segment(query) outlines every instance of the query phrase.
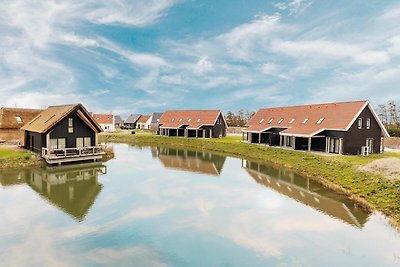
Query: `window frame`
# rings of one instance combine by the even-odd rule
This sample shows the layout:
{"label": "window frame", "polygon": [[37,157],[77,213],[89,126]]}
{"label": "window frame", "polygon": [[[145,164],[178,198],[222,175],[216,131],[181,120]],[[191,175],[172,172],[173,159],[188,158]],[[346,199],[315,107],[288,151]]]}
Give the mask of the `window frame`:
{"label": "window frame", "polygon": [[362,129],[363,127],[363,118],[358,118],[358,124],[357,122],[358,129]]}
{"label": "window frame", "polygon": [[68,133],[70,134],[74,133],[74,122],[73,118],[68,118]]}

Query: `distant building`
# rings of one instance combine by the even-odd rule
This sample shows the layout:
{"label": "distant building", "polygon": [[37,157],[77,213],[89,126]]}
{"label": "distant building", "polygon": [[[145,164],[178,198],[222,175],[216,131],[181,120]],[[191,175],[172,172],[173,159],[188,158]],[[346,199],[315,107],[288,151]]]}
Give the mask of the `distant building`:
{"label": "distant building", "polygon": [[151,115],[150,130],[153,132],[157,132],[159,127],[159,121],[163,113],[152,113]]}
{"label": "distant building", "polygon": [[159,121],[159,129],[158,134],[165,136],[191,137],[196,138],[217,138],[226,136],[226,132],[227,124],[220,110],[169,110],[162,115]]}
{"label": "distant building", "polygon": [[0,142],[12,142],[19,143],[22,139],[20,128],[24,126],[28,122],[39,114],[43,110],[34,109],[10,108],[4,107],[0,109]]}
{"label": "distant building", "polygon": [[94,114],[92,115],[94,119],[102,128],[104,132],[114,132],[116,131],[115,126],[115,119],[114,115],[110,114]]}
{"label": "distant building", "polygon": [[98,135],[102,130],[101,126],[96,122],[88,111],[80,104],[71,105],[51,106],[41,112],[34,118],[26,124],[21,129],[24,133],[23,146],[30,150],[39,153],[49,164],[56,163],[89,160],[94,160],[101,159],[104,153],[102,147],[98,146]]}
{"label": "distant building", "polygon": [[261,109],[252,117],[248,123],[248,128],[243,131],[246,136],[246,140],[251,143],[257,143],[283,147],[296,150],[317,151],[339,154],[359,154],[364,150],[368,150],[369,153],[380,153],[384,147],[383,143],[385,138],[389,136],[384,126],[368,101],[355,101],[351,102],[345,102],[296,106],[268,108]]}
{"label": "distant building", "polygon": [[116,115],[114,116],[115,120],[114,124],[115,128],[120,128],[122,127],[124,122],[123,121],[121,117],[122,116]]}
{"label": "distant building", "polygon": [[150,129],[151,117],[151,115],[142,115],[137,122],[137,124],[136,128],[141,129]]}
{"label": "distant building", "polygon": [[137,122],[141,116],[141,114],[131,114],[124,122],[123,124],[124,128],[129,129],[135,129],[137,125]]}

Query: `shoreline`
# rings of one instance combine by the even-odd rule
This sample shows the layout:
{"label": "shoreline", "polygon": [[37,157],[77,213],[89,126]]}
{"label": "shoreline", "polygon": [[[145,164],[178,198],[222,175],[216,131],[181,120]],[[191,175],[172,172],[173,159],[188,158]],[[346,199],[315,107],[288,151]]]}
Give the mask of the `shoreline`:
{"label": "shoreline", "polygon": [[175,147],[191,149],[197,149],[220,153],[228,156],[256,161],[260,163],[267,163],[288,168],[308,177],[326,187],[346,196],[355,201],[365,209],[371,211],[376,210],[381,212],[389,218],[391,224],[400,230],[400,203],[397,199],[400,194],[400,180],[389,180],[383,175],[358,170],[358,167],[365,165],[377,159],[395,157],[400,157],[400,155],[390,154],[375,154],[368,157],[354,156],[330,156],[330,157],[309,153],[244,143],[234,137],[229,137],[218,139],[192,139],[173,137],[165,137],[153,135],[107,134],[103,134],[99,136],[100,142],[121,143],[146,146],[154,146]]}

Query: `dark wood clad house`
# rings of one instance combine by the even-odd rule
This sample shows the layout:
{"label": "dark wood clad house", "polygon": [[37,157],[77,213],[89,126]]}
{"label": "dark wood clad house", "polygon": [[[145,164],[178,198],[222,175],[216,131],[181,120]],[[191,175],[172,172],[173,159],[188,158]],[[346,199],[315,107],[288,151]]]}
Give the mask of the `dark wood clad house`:
{"label": "dark wood clad house", "polygon": [[98,144],[98,135],[102,130],[101,126],[95,121],[87,110],[80,104],[71,105],[51,106],[42,112],[20,129],[24,131],[24,141],[23,146],[30,150],[39,153],[49,163],[56,163],[76,161],[101,159],[104,153],[102,149]]}
{"label": "dark wood clad house", "polygon": [[19,143],[22,139],[21,133],[20,129],[28,122],[38,115],[42,110],[38,109],[9,108],[4,108],[4,107],[0,109],[0,142],[8,142]]}
{"label": "dark wood clad house", "polygon": [[226,137],[226,132],[227,124],[220,110],[169,110],[162,115],[159,121],[159,127],[158,134],[165,136],[172,136],[202,138],[211,138]]}
{"label": "dark wood clad house", "polygon": [[384,150],[383,139],[390,136],[371,105],[368,101],[354,101],[352,102],[345,102],[284,107],[268,108],[260,109],[250,120],[248,124],[248,128],[243,131],[246,136],[247,141],[251,143],[260,143],[272,146],[279,146],[297,150],[319,151],[324,152],[331,153],[352,155],[361,154],[362,149],[367,149],[369,153],[379,153]]}

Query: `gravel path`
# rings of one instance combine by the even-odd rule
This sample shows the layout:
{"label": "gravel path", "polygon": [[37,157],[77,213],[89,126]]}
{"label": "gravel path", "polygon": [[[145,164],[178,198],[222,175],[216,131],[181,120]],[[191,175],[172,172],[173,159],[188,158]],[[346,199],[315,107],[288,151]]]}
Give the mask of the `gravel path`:
{"label": "gravel path", "polygon": [[359,169],[363,171],[378,173],[382,174],[389,178],[390,179],[400,179],[400,159],[398,158],[386,158],[382,159],[379,159],[372,162],[364,166],[360,166]]}

